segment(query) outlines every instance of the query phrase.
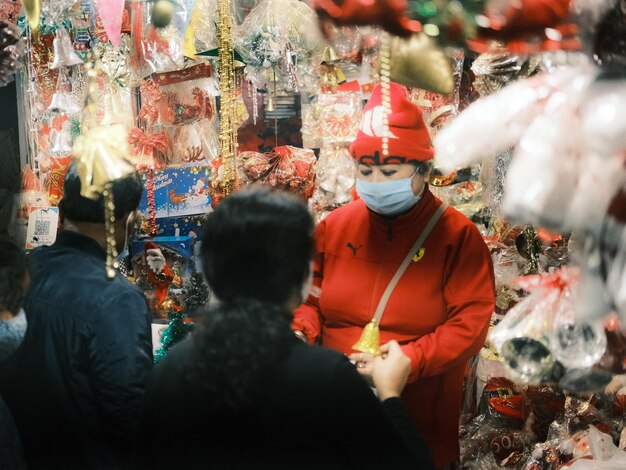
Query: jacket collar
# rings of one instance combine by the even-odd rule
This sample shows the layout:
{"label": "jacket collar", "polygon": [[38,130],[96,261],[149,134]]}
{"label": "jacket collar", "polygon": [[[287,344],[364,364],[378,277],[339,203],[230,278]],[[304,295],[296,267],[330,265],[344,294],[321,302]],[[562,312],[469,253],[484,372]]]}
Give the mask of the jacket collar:
{"label": "jacket collar", "polygon": [[391,217],[385,217],[367,208],[370,219],[373,226],[378,229],[385,230],[388,234],[403,232],[407,230],[414,230],[418,227],[424,226],[440,204],[442,202],[432,194],[427,185],[418,203],[406,212],[397,216]]}
{"label": "jacket collar", "polygon": [[78,250],[95,257],[106,261],[106,252],[94,239],[70,230],[63,230],[58,235],[54,245],[56,247],[60,247]]}

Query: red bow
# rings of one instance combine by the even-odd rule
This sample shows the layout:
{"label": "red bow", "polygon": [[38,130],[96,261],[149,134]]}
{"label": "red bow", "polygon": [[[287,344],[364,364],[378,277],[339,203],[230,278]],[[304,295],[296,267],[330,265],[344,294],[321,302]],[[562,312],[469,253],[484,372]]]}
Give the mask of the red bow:
{"label": "red bow", "polygon": [[540,288],[552,290],[557,289],[562,291],[569,287],[572,283],[577,281],[578,277],[578,270],[563,268],[555,272],[535,275],[531,275],[519,278],[516,280],[516,284],[523,289],[528,291]]}
{"label": "red bow", "polygon": [[165,132],[159,132],[154,134],[148,135],[138,128],[136,127],[129,132],[128,138],[128,142],[135,147],[135,155],[139,156],[148,157],[152,160],[148,162],[140,161],[138,165],[143,168],[158,168],[159,166],[158,162],[155,157],[157,152],[168,155],[170,153],[171,149],[169,138]]}

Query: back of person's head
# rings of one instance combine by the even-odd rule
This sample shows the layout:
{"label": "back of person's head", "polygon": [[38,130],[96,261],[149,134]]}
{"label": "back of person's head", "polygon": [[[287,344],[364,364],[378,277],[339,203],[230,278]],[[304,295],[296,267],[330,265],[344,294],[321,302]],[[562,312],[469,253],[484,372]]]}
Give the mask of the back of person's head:
{"label": "back of person's head", "polygon": [[202,242],[202,256],[204,273],[213,292],[220,301],[225,302],[236,299],[248,299],[266,303],[283,305],[300,292],[309,275],[311,258],[313,253],[313,220],[304,203],[293,195],[261,186],[251,186],[225,199],[207,219]]}
{"label": "back of person's head", "polygon": [[[96,200],[92,200],[81,195],[81,182],[76,163],[72,160],[64,181],[64,194],[59,206],[64,217],[73,222],[104,223],[104,199],[102,195]],[[130,213],[137,209],[143,192],[143,186],[139,175],[136,171],[126,176],[114,181],[112,185],[114,198],[116,221],[124,215]]]}
{"label": "back of person's head", "polygon": [[25,296],[29,280],[29,266],[27,258],[24,252],[8,239],[0,237],[0,313],[4,312],[8,312],[14,316],[18,314],[22,301]]}
{"label": "back of person's head", "polygon": [[203,233],[201,250],[204,272],[210,287],[219,301],[207,311],[198,331],[194,335],[193,364],[188,376],[204,399],[215,409],[243,410],[262,401],[266,381],[271,379],[274,368],[286,354],[295,338],[290,329],[291,316],[288,305],[299,301],[303,285],[309,276],[310,262],[313,252],[313,221],[304,203],[290,194],[258,186],[244,189],[225,199],[207,219]]}

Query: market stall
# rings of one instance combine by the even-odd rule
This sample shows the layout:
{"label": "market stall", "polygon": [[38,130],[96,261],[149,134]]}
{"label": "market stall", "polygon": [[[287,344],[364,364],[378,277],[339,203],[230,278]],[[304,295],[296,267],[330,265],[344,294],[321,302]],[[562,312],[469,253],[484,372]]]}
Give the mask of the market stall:
{"label": "market stall", "polygon": [[435,148],[435,170],[429,182],[432,193],[471,219],[481,232],[494,261],[497,298],[487,343],[467,367],[460,434],[462,469],[626,468],[626,171],[626,3],[618,0],[431,1],[165,0],[46,0],[0,1],[0,6],[0,86],[16,78],[19,96],[22,153],[26,158],[20,191],[14,197],[9,233],[26,251],[53,243],[61,224],[57,205],[63,196],[63,179],[72,158],[81,162],[81,182],[94,196],[106,195],[110,182],[134,167],[140,171],[145,190],[139,207],[142,213],[126,252],[108,249],[109,276],[125,276],[144,290],[153,314],[156,361],[193,329],[196,309],[211,300],[197,260],[203,218],[225,198],[247,184],[264,183],[306,199],[317,222],[355,198],[355,166],[348,149],[367,114],[362,110],[375,84],[382,84],[384,122],[389,81],[404,85],[412,102],[420,107]]}

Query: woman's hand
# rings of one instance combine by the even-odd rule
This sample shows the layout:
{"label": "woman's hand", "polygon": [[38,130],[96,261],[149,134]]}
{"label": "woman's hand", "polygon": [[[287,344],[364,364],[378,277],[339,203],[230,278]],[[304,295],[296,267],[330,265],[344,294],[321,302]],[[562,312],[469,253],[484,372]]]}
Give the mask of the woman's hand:
{"label": "woman's hand", "polygon": [[352,354],[349,359],[357,365],[357,371],[376,387],[381,402],[388,398],[399,397],[406,384],[410,371],[411,363],[409,358],[403,353],[401,348],[395,340],[381,346],[381,356],[375,356],[365,353]]}

